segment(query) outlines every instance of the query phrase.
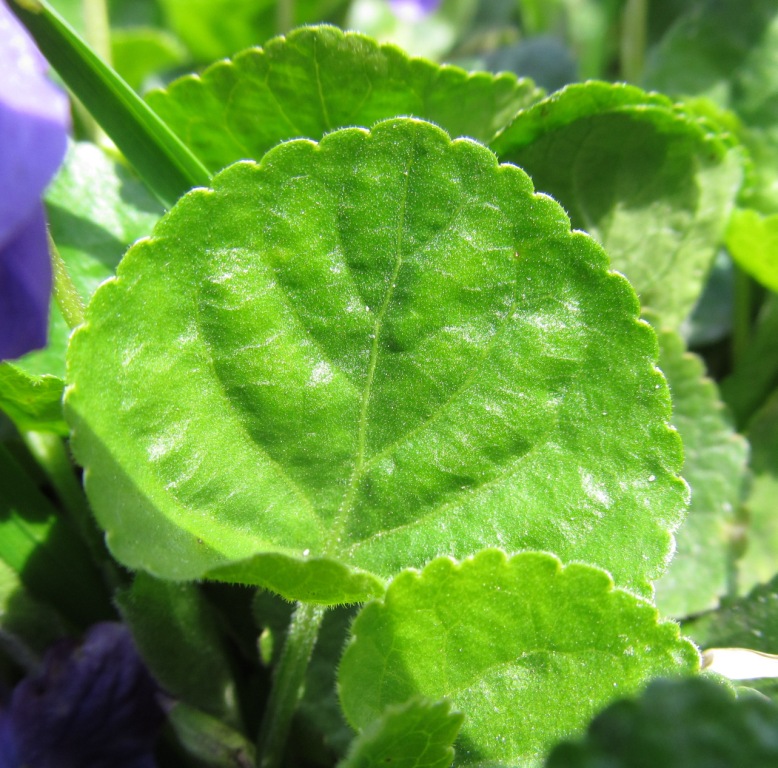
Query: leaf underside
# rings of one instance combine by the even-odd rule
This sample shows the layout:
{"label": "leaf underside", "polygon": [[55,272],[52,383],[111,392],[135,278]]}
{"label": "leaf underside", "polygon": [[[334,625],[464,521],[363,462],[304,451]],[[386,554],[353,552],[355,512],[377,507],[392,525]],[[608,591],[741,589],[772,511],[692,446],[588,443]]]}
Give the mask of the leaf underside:
{"label": "leaf underside", "polygon": [[671,411],[665,381],[655,368],[656,341],[652,329],[637,320],[636,296],[590,237],[569,231],[569,222],[554,201],[534,194],[527,176],[470,140],[451,141],[442,130],[417,120],[399,119],[366,130],[339,130],[320,142],[287,142],[269,153],[260,164],[238,163],[214,179],[213,189],[190,192],[162,221],[151,238],[131,248],[115,279],[100,288],[72,342],[66,408],[95,512],[119,561],[169,579],[213,578],[257,584],[289,598],[329,603],[353,602],[381,592],[383,580],[444,553],[461,558],[486,547],[547,550],[609,569],[618,583],[649,595],[649,580],[660,572],[687,500],[685,485],[676,477],[681,459],[678,436],[665,425]]}

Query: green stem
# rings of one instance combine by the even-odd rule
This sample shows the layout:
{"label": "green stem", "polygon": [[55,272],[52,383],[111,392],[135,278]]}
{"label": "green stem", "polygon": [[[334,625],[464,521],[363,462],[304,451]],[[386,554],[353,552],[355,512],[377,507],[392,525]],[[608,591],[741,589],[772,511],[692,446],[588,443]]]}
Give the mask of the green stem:
{"label": "green stem", "polygon": [[112,58],[109,13],[105,0],[82,0],[82,4],[85,27],[85,39],[93,51],[108,65],[112,66]]}
{"label": "green stem", "polygon": [[283,35],[290,31],[294,27],[295,9],[295,0],[277,0],[276,19],[277,33]]}
{"label": "green stem", "polygon": [[643,72],[646,48],[648,7],[647,0],[626,0],[622,20],[622,31],[620,45],[621,69],[623,79],[628,82],[635,83],[639,82]]}
{"label": "green stem", "polygon": [[107,551],[102,537],[94,523],[89,505],[83,490],[75,475],[74,470],[63,441],[59,436],[49,433],[28,431],[21,434],[27,447],[52,484],[65,509],[75,523],[82,539],[87,546],[95,562],[100,569],[107,587],[112,591],[124,585],[125,580]]}
{"label": "green stem", "polygon": [[735,266],[733,333],[732,348],[732,357],[733,369],[742,360],[751,340],[751,328],[753,317],[753,304],[754,298],[753,283],[749,275],[742,271],[739,267]]}
{"label": "green stem", "polygon": [[72,329],[83,323],[85,318],[84,304],[72,280],[65,264],[50,234],[48,240],[53,276],[53,290],[54,298],[68,326]]}
{"label": "green stem", "polygon": [[258,739],[258,759],[257,764],[259,768],[280,768],[282,762],[293,715],[302,695],[306,672],[326,608],[321,606],[299,602],[292,618],[283,651],[276,671]]}

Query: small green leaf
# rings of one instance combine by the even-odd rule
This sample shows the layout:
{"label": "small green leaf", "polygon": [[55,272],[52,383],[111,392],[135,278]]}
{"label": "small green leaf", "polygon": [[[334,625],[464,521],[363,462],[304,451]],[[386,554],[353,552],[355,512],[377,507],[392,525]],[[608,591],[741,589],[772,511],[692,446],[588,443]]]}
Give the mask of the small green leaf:
{"label": "small green leaf", "polygon": [[771,582],[756,586],[747,596],[728,602],[719,608],[691,621],[684,623],[683,628],[701,648],[724,648],[731,647],[746,648],[773,654],[778,648],[778,575]]}
{"label": "small green leaf", "polygon": [[119,76],[104,63],[44,0],[35,0],[36,10],[32,11],[20,3],[11,2],[10,6],[26,27],[42,52],[66,84],[81,101],[143,179],[166,205],[171,205],[189,189],[208,184],[209,173],[168,128]]}
{"label": "small green leaf", "polygon": [[417,695],[448,700],[466,716],[456,747],[457,766],[490,764],[536,766],[553,743],[582,729],[592,714],[615,697],[637,691],[651,676],[692,673],[700,666],[697,650],[680,636],[677,624],[659,622],[655,606],[615,587],[605,571],[577,563],[564,568],[554,556],[543,553],[523,553],[508,559],[501,551],[487,550],[460,564],[443,557],[430,563],[421,574],[407,570],[393,580],[384,599],[370,603],[358,615],[339,672],[341,700],[350,723],[364,729],[390,704],[400,704]]}
{"label": "small green leaf", "polygon": [[334,132],[320,142],[286,142],[255,163],[237,163],[214,179],[214,189],[191,192],[122,262],[118,278],[103,285],[88,308],[88,320],[71,340],[67,407],[76,455],[87,471],[87,491],[117,559],[166,579],[215,578],[263,586],[288,598],[323,603],[357,602],[383,592],[383,580],[444,553],[460,557],[499,544],[509,551],[538,547],[607,567],[619,584],[650,594],[649,580],[661,571],[686,502],[686,489],[676,475],[682,458],[677,434],[666,427],[671,408],[665,382],[656,369],[654,331],[637,320],[637,299],[623,278],[607,271],[607,257],[589,237],[569,231],[569,222],[554,201],[534,194],[527,176],[470,140],[451,141],[442,130],[421,121],[402,119],[379,124],[371,133],[357,128]]}
{"label": "small green leaf", "polygon": [[218,62],[198,77],[189,75],[174,82],[166,91],[151,92],[146,98],[155,110],[209,168],[215,171],[241,159],[258,159],[282,140],[305,137],[317,140],[333,129],[351,126],[371,126],[379,120],[409,114],[435,122],[455,136],[466,135],[486,141],[520,109],[537,100],[539,93],[529,80],[517,80],[514,75],[469,74],[458,68],[410,58],[395,46],[380,46],[368,37],[330,27],[305,28],[269,42],[264,49],[253,49],[240,54],[232,61]]}
{"label": "small green leaf", "polygon": [[64,384],[60,378],[52,376],[32,376],[11,363],[0,363],[0,410],[6,413],[20,431],[32,430],[55,433],[64,436],[68,434],[68,428],[62,413],[62,399]]}
{"label": "small green leaf", "polygon": [[228,721],[236,721],[235,688],[223,639],[219,631],[215,615],[195,585],[163,582],[141,572],[136,574],[132,587],[118,594],[115,598],[123,618],[130,628],[140,651],[154,676],[169,693],[189,704]]}
{"label": "small green leaf", "polygon": [[437,702],[419,698],[411,700],[398,706],[389,706],[379,719],[369,725],[355,740],[346,759],[339,763],[338,768],[385,768],[390,765],[394,768],[449,768],[454,758],[453,743],[462,724],[463,717],[460,713],[452,712],[450,703],[445,701]]}
{"label": "small green leaf", "polygon": [[697,356],[688,352],[680,336],[673,331],[658,332],[660,347],[659,367],[667,377],[673,400],[673,423],[680,433],[684,445],[685,461],[682,473],[691,487],[691,505],[686,519],[676,534],[677,551],[665,575],[655,584],[658,608],[667,615],[682,617],[715,607],[728,588],[733,559],[733,533],[746,475],[748,448],[746,441],[734,432],[714,382],[705,377],[704,363]]}
{"label": "small green leaf", "polygon": [[730,221],[726,237],[726,245],[736,263],[747,273],[773,292],[778,292],[778,214],[764,217],[753,209],[738,209],[734,213]]}
{"label": "small green leaf", "polygon": [[165,72],[183,64],[186,59],[185,52],[177,39],[165,31],[147,27],[135,28],[114,30],[111,35],[111,49],[113,65],[119,75],[136,91],[140,91],[150,76]]}
{"label": "small green leaf", "polygon": [[560,744],[545,763],[546,768],[643,768],[648,765],[666,768],[773,768],[778,762],[778,707],[764,699],[751,696],[736,699],[728,687],[704,678],[654,681],[639,699],[616,702],[594,719],[586,735],[577,742]]}
{"label": "small green leaf", "polygon": [[591,82],[569,86],[517,115],[513,122],[490,143],[501,159],[517,163],[529,173],[536,187],[557,199],[570,214],[573,226],[585,230],[605,246],[614,267],[625,274],[635,287],[643,305],[657,312],[667,326],[676,330],[698,299],[742,180],[742,152],[697,119],[686,116],[665,97],[622,84]]}
{"label": "small green leaf", "polygon": [[765,582],[773,578],[778,570],[775,554],[778,549],[778,516],[775,511],[775,503],[778,496],[778,392],[775,392],[768,402],[756,415],[750,425],[748,436],[752,448],[751,465],[753,476],[749,493],[745,502],[748,519],[747,538],[747,549],[739,564],[739,585],[742,590],[748,590],[756,584]]}

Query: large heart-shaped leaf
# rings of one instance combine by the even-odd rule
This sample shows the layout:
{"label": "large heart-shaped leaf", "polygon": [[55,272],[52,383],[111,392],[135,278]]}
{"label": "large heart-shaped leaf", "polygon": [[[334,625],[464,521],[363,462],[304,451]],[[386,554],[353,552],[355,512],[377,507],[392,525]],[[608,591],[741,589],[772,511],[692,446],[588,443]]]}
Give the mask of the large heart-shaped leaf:
{"label": "large heart-shaped leaf", "polygon": [[215,171],[241,159],[258,159],[279,142],[291,138],[320,138],[330,130],[351,126],[370,126],[380,120],[405,115],[429,119],[456,136],[464,135],[488,141],[520,109],[538,100],[540,93],[529,80],[518,80],[513,74],[468,73],[457,67],[436,65],[429,61],[411,58],[395,46],[379,45],[371,38],[330,27],[301,29],[269,42],[264,48],[245,51],[230,61],[219,62],[205,71],[201,77],[189,76],[175,81],[167,90],[149,93],[148,102],[207,167]]}
{"label": "large heart-shaped leaf", "polygon": [[346,715],[354,726],[364,728],[389,705],[397,705],[419,694],[433,699],[448,698],[466,717],[456,745],[456,766],[534,766],[557,740],[583,728],[591,716],[608,701],[635,691],[652,676],[694,672],[700,661],[693,644],[680,638],[677,624],[658,622],[656,607],[614,586],[602,570],[579,564],[563,567],[555,557],[542,553],[522,553],[508,560],[502,552],[487,550],[460,565],[444,557],[429,564],[421,574],[408,570],[393,580],[384,599],[366,605],[352,625],[353,639],[345,651],[339,672],[341,698]]}
{"label": "large heart-shaped leaf", "polygon": [[320,142],[291,141],[271,151],[260,164],[238,163],[214,179],[213,189],[192,191],[166,216],[154,234],[128,252],[117,278],[100,288],[71,344],[68,408],[77,457],[87,470],[87,490],[113,552],[124,563],[169,579],[216,578],[264,586],[288,598],[328,603],[359,601],[382,590],[382,580],[443,553],[461,557],[496,544],[508,550],[544,549],[610,569],[619,584],[650,594],[649,580],[661,572],[686,501],[678,435],[667,427],[671,407],[664,379],[655,368],[656,340],[651,328],[637,319],[637,299],[624,278],[608,271],[606,255],[587,235],[572,232],[559,205],[534,193],[528,177],[471,140],[452,141],[439,128],[412,119],[383,122],[370,133],[358,128],[335,132]]}
{"label": "large heart-shaped leaf", "polygon": [[697,301],[717,249],[723,239],[724,229],[742,179],[742,151],[696,118],[685,115],[665,97],[621,84],[591,82],[569,86],[517,115],[513,122],[490,143],[501,159],[517,163],[530,174],[537,188],[552,195],[568,210],[574,226],[590,233],[607,249],[614,266],[630,279],[643,303],[658,313],[669,327],[676,330]]}

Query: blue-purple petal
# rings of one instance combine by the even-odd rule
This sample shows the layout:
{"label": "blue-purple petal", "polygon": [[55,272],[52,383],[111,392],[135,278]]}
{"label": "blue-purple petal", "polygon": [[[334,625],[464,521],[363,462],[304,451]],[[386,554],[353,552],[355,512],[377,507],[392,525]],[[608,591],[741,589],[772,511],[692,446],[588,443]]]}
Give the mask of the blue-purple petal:
{"label": "blue-purple petal", "polygon": [[421,19],[435,11],[441,4],[442,0],[389,0],[390,7],[397,17],[403,20],[413,22]]}

